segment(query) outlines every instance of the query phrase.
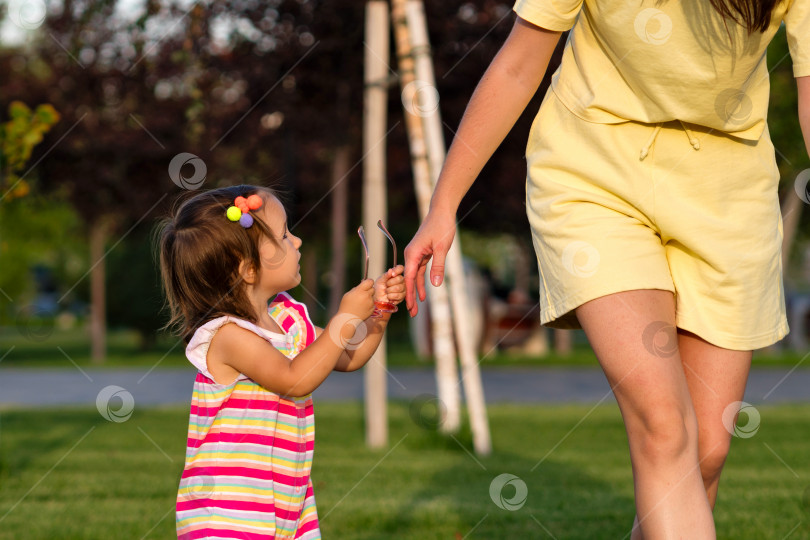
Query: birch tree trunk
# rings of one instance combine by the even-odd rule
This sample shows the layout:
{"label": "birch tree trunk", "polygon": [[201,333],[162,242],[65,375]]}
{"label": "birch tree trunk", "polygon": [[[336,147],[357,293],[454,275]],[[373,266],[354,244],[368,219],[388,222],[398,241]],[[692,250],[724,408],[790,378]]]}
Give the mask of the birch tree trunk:
{"label": "birch tree trunk", "polygon": [[[398,62],[399,79],[402,90],[402,98],[406,127],[408,135],[416,196],[421,220],[427,215],[432,192],[432,186],[426,152],[426,143],[419,111],[417,82],[414,75],[414,61],[406,16],[406,0],[392,0],[392,17]],[[438,397],[444,408],[438,412],[444,416],[439,418],[440,431],[451,433],[458,432],[461,420],[460,409],[460,396],[455,346],[453,341],[451,312],[446,288],[427,286],[433,343],[433,347],[436,363],[437,389]]]}
{"label": "birch tree trunk", "polygon": [[[461,253],[460,238],[456,237],[446,257],[446,268],[455,333],[462,367],[462,380],[470,418],[474,449],[480,455],[491,454],[491,440],[477,353],[470,331],[471,326]],[[407,0],[406,7],[407,26],[409,30],[416,79],[430,94],[421,93],[417,97],[427,98],[429,102],[420,107],[420,116],[423,124],[432,191],[436,184],[445,158],[445,145],[438,103],[438,99],[427,31],[427,24],[422,0]],[[430,103],[430,99],[435,99],[435,103]]]}

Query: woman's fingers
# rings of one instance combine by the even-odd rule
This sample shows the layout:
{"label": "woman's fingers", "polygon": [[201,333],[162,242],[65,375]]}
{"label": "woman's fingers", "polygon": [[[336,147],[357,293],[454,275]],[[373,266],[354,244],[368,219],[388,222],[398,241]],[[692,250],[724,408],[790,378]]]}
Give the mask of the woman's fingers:
{"label": "woman's fingers", "polygon": [[440,212],[432,213],[427,216],[414,237],[405,249],[405,267],[406,305],[411,316],[415,316],[419,312],[415,296],[417,292],[420,302],[427,298],[424,280],[428,262],[433,259],[430,276],[434,286],[438,286],[443,282],[445,259],[455,234],[455,218],[452,214]]}
{"label": "woman's fingers", "polygon": [[[415,293],[417,289],[420,299],[424,300],[424,270],[426,262],[424,248],[413,245],[417,240],[416,236],[412,241],[405,249],[404,256],[405,254],[404,276],[406,291],[406,305],[409,313],[412,317],[416,315],[418,311],[418,307],[416,303]],[[429,260],[429,253],[426,258]]]}

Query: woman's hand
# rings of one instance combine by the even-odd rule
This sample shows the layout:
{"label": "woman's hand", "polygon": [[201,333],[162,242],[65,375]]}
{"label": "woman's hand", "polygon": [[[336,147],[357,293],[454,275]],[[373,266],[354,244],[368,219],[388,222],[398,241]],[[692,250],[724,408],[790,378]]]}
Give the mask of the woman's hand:
{"label": "woman's hand", "polygon": [[405,266],[400,265],[390,269],[376,280],[374,286],[374,298],[375,302],[387,302],[395,305],[401,303],[405,296],[405,290],[403,273]]}
{"label": "woman's hand", "polygon": [[430,275],[430,281],[435,286],[441,285],[444,275],[445,259],[455,236],[455,216],[447,211],[431,210],[421,225],[415,236],[404,250],[405,262],[405,271],[404,278],[406,292],[405,296],[407,309],[412,317],[418,313],[418,307],[414,287],[418,293],[419,300],[423,302],[426,298],[424,278],[428,262],[433,258]]}

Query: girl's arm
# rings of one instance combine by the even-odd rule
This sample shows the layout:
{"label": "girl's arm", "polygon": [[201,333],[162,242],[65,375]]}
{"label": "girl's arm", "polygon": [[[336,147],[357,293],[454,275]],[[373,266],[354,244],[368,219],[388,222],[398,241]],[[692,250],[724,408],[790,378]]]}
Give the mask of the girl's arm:
{"label": "girl's arm", "polygon": [[455,217],[459,203],[491,156],[503,140],[539,87],[561,33],[536,26],[518,17],[506,41],[491,63],[475,90],[465,112],[456,135],[450,147],[431,201],[429,213],[405,251],[405,270],[406,302],[412,317],[418,311],[415,300],[414,284],[418,290],[420,300],[425,300],[424,275],[427,263],[433,257],[431,275],[434,286],[441,284],[444,272],[444,261],[455,234]]}
{"label": "girl's arm", "polygon": [[362,367],[370,360],[380,343],[392,314],[386,312],[381,318],[377,319],[369,318],[361,323],[364,328],[359,327],[354,336],[366,336],[361,340],[353,344],[349,344],[340,356],[334,368],[335,371],[346,372],[356,371]]}
{"label": "girl's arm", "polygon": [[[359,328],[355,334],[355,338],[346,348],[341,355],[334,369],[337,371],[346,372],[354,371],[361,368],[370,360],[380,343],[392,313],[383,313],[381,318],[368,318],[360,324],[364,327]],[[405,268],[399,264],[396,268],[392,268],[375,281],[375,300],[399,304],[404,298],[404,280],[402,274]],[[322,330],[317,328],[318,336]]]}
{"label": "girl's arm", "polygon": [[373,310],[373,281],[369,279],[346,293],[341,302],[338,313],[331,319],[322,333],[294,359],[290,360],[282,354],[271,344],[257,335],[234,324],[224,324],[212,339],[207,356],[208,370],[217,380],[232,381],[241,372],[268,390],[284,396],[304,396],[315,390],[333,370],[345,349],[345,344],[351,343],[356,327],[349,322],[368,318]]}
{"label": "girl's arm", "polygon": [[810,76],[805,76],[796,78],[798,93],[798,110],[799,120],[808,156],[810,157]]}

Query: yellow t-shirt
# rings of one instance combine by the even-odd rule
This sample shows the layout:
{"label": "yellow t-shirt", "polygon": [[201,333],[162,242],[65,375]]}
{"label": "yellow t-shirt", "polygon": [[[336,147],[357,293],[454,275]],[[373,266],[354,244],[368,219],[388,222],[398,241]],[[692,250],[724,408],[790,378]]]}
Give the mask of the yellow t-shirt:
{"label": "yellow t-shirt", "polygon": [[749,37],[746,29],[732,21],[726,23],[707,0],[643,0],[639,3],[613,0],[517,0],[513,10],[526,21],[550,30],[563,31],[573,28],[566,43],[561,65],[552,77],[552,89],[572,112],[585,120],[600,123],[617,123],[629,120],[653,123],[675,120],[706,126],[745,139],[758,140],[765,128],[770,87],[766,56],[766,48],[784,19],[795,78],[810,75],[810,0],[784,0],[774,10],[771,23],[764,33],[756,32]]}

